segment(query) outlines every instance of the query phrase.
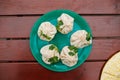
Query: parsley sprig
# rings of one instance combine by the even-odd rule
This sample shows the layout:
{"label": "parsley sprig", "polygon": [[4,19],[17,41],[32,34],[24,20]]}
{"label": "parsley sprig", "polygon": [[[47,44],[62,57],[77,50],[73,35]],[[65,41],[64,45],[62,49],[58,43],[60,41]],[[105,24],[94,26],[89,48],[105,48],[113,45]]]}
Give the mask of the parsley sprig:
{"label": "parsley sprig", "polygon": [[60,19],[60,22],[59,20],[56,26],[57,30],[60,31],[61,31],[60,26],[64,24],[63,23]]}
{"label": "parsley sprig", "polygon": [[73,56],[77,53],[72,52],[67,53],[71,56]]}
{"label": "parsley sprig", "polygon": [[56,46],[52,44],[52,45],[49,46],[49,50],[54,50],[54,49],[58,51],[59,51],[57,47]]}
{"label": "parsley sprig", "polygon": [[53,56],[55,57],[51,57],[48,61],[49,62],[52,64],[59,62],[59,60],[57,56]]}
{"label": "parsley sprig", "polygon": [[45,34],[41,31],[41,36],[42,36],[49,40],[52,38],[50,37],[49,36]]}
{"label": "parsley sprig", "polygon": [[55,48],[56,48],[56,46],[52,44],[50,47],[49,45],[49,49],[52,50]]}
{"label": "parsley sprig", "polygon": [[68,49],[69,47],[70,51],[68,54],[71,56],[73,56],[78,52],[78,48],[77,48],[73,46],[69,46]]}
{"label": "parsley sprig", "polygon": [[86,34],[86,40],[89,41],[91,36],[89,32]]}

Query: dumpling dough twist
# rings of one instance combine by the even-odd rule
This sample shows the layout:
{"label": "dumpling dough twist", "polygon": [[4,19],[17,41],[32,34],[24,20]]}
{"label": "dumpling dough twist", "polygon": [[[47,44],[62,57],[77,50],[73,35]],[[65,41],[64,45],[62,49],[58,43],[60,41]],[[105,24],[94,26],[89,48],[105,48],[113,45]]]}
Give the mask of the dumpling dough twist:
{"label": "dumpling dough twist", "polygon": [[[52,44],[47,45],[41,48],[40,52],[42,54],[42,59],[46,64],[51,64],[51,62],[49,61],[50,58],[57,57],[56,62],[59,60],[59,52],[58,52],[58,48],[54,45]],[[52,45],[53,47],[51,47]],[[51,47],[51,48],[50,48]]]}
{"label": "dumpling dough twist", "polygon": [[76,53],[76,54],[71,56],[71,55],[68,53],[72,51],[67,47],[69,46],[65,46],[62,50],[60,56],[62,63],[70,67],[74,66],[77,62],[78,60],[78,53]]}
{"label": "dumpling dough twist", "polygon": [[[82,48],[87,46],[91,44],[92,43],[92,39],[90,35],[87,34],[89,33],[84,30],[79,30],[77,31],[71,35],[71,37],[70,41],[71,45],[72,45],[78,48]],[[87,37],[88,37],[89,40],[87,40]],[[87,35],[88,35],[89,36],[87,36]]]}
{"label": "dumpling dough twist", "polygon": [[62,33],[62,34],[66,34],[70,32],[71,30],[72,32],[74,22],[74,18],[73,18],[67,14],[63,13],[57,20],[58,20],[58,24],[60,20],[62,23],[62,25],[60,25],[58,31]]}
{"label": "dumpling dough twist", "polygon": [[53,25],[49,22],[44,22],[39,26],[38,31],[38,35],[40,38],[41,39],[47,41],[48,41],[52,40],[57,32],[57,31],[54,25]]}

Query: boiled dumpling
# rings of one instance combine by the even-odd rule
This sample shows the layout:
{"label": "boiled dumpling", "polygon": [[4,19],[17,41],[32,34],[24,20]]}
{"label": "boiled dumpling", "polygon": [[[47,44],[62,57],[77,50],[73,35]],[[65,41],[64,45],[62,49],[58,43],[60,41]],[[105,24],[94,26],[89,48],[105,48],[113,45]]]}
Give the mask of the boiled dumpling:
{"label": "boiled dumpling", "polygon": [[54,25],[53,25],[49,22],[44,22],[39,26],[38,31],[38,35],[40,38],[41,39],[47,41],[48,41],[52,40],[57,32],[57,31]]}
{"label": "boiled dumpling", "polygon": [[84,30],[80,30],[76,31],[76,32],[72,34],[70,41],[71,45],[72,45],[78,48],[82,48],[87,46],[91,44],[92,42],[92,38],[90,34],[91,33],[89,33]]}
{"label": "boiled dumpling", "polygon": [[56,26],[58,31],[62,33],[62,34],[66,34],[70,32],[71,30],[72,32],[74,22],[74,18],[73,18],[67,14],[65,13],[64,13],[57,19],[58,23],[57,26]]}
{"label": "boiled dumpling", "polygon": [[42,60],[47,64],[53,64],[58,62],[59,60],[59,53],[58,49],[55,45],[51,44],[47,45],[41,48],[40,52],[42,56]]}
{"label": "boiled dumpling", "polygon": [[75,66],[73,65],[77,64],[78,60],[78,52],[77,48],[76,48],[73,46],[65,46],[62,50],[60,56],[62,63],[70,67]]}

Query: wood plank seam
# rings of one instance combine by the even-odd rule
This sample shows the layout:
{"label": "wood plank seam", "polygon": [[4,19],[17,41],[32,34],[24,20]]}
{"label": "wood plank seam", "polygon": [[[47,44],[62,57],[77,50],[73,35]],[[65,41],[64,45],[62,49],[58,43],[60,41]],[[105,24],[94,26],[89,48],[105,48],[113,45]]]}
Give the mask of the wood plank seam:
{"label": "wood plank seam", "polygon": [[[11,60],[0,60],[0,63],[39,63],[35,60],[29,60],[21,61],[15,60],[17,61],[13,60],[15,61]],[[106,60],[87,60],[84,62],[104,62],[108,60]]]}
{"label": "wood plank seam", "polygon": [[[5,17],[14,16],[18,17],[31,16],[43,16],[45,14],[12,14],[10,15],[0,15],[0,17],[4,17],[7,16]],[[78,15],[85,16],[120,16],[120,14],[79,14],[78,12]]]}
{"label": "wood plank seam", "polygon": [[[98,36],[96,37],[91,37],[94,39],[120,39],[120,36],[113,36],[107,37],[108,36],[104,37],[100,36],[102,37]],[[17,38],[5,37],[7,38],[0,38],[0,40],[29,40],[30,38],[25,37]]]}

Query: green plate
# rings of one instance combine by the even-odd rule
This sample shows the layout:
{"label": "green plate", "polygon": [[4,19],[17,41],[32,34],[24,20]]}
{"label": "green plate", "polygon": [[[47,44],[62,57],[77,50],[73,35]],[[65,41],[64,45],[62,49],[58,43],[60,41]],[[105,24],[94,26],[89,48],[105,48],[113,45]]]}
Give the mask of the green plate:
{"label": "green plate", "polygon": [[[41,58],[41,56],[40,49],[44,46],[48,44],[54,44],[59,48],[60,52],[64,46],[69,45],[70,45],[70,38],[72,34],[78,30],[85,30],[91,33],[92,34],[91,30],[87,22],[79,15],[74,12],[73,11],[60,9],[61,10],[55,10],[47,13],[38,19],[35,23],[31,31],[30,36],[30,47],[32,54],[36,60],[37,60],[39,64],[48,69],[53,71],[60,72],[64,72],[72,70],[78,67],[86,60],[90,53],[92,48],[92,45],[90,45],[84,48],[80,49],[79,48],[78,57],[79,57],[78,61],[76,65],[72,67],[69,67],[63,64],[62,63],[62,62],[57,63],[53,65],[49,65],[44,63]],[[49,42],[41,40],[38,36],[37,33],[38,28],[41,23],[45,21],[49,21],[50,22],[54,25],[58,24],[57,23],[57,19],[62,13],[66,13],[73,17],[74,19],[74,25],[73,29],[70,33],[66,34],[62,34],[58,32],[57,33],[53,39],[54,40],[52,40]]]}

